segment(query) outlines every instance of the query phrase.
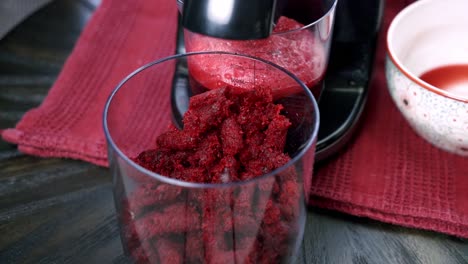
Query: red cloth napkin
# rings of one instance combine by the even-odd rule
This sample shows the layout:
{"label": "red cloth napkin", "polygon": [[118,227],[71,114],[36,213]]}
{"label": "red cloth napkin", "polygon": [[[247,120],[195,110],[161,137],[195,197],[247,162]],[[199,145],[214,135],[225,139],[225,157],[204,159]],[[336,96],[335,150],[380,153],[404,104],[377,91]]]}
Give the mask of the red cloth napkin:
{"label": "red cloth napkin", "polygon": [[[384,74],[385,34],[389,23],[399,10],[404,7],[407,1],[397,0],[387,2],[384,29],[381,34],[374,76],[368,104],[361,128],[354,139],[339,156],[317,169],[312,185],[313,205],[411,227],[433,230],[468,238],[468,159],[446,153],[431,146],[413,132],[393,104],[387,91]],[[21,152],[46,157],[66,157],[84,160],[103,166],[107,166],[105,140],[101,126],[102,110],[110,92],[124,76],[145,63],[174,53],[177,22],[176,0],[149,1],[145,0],[104,0],[87,26],[53,87],[41,106],[28,112],[14,129],[6,129],[2,135],[5,140],[17,144]]]}
{"label": "red cloth napkin", "polygon": [[468,234],[468,159],[439,150],[420,138],[410,127],[393,103],[387,90],[384,66],[386,43],[386,31],[393,17],[410,1],[394,0],[387,2],[383,26],[380,36],[371,89],[361,127],[355,139],[339,156],[316,170],[312,186],[312,204],[320,207],[333,209],[359,216],[364,216],[390,223],[411,227],[433,230],[467,238]]}
{"label": "red cloth napkin", "polygon": [[113,88],[127,75],[139,67],[153,60],[175,54],[177,22],[177,12],[176,0],[104,0],[96,11],[80,37],[72,53],[66,62],[60,75],[41,106],[26,113],[14,129],[7,129],[1,134],[5,140],[17,144],[21,152],[44,157],[65,157],[79,159],[105,166],[108,164],[106,146],[102,124],[102,114],[105,102]]}

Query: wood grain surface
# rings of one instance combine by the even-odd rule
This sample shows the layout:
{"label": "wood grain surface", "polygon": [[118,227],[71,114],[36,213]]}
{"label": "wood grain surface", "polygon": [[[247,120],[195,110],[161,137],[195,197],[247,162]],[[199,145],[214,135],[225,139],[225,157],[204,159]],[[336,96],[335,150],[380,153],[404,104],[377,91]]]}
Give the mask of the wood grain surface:
{"label": "wood grain surface", "polygon": [[[108,170],[84,162],[62,159],[46,159],[25,155],[18,152],[15,146],[0,140],[0,263],[130,263],[123,254],[114,207],[110,174]],[[0,41],[0,128],[12,127],[26,111],[39,105],[47,93],[84,26],[97,6],[98,0],[57,0],[43,8],[27,19]],[[439,264],[468,263],[468,241],[432,232],[404,228],[357,217],[310,208],[302,252],[298,259],[300,263],[432,263]]]}

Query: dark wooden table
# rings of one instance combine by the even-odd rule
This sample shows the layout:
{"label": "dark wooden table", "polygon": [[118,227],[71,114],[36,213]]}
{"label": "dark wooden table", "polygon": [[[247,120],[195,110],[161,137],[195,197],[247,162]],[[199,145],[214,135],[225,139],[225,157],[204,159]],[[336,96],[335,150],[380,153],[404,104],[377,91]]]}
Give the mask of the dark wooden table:
{"label": "dark wooden table", "polygon": [[[123,254],[113,203],[111,180],[109,170],[83,162],[64,159],[45,159],[21,154],[14,146],[0,140],[0,263],[130,263]],[[0,42],[0,128],[12,127],[26,111],[40,104],[50,88],[85,24],[96,7],[97,0],[58,0],[41,9],[18,26]],[[468,241],[432,232],[404,228],[375,221],[317,209],[310,209],[300,262],[307,263],[437,263],[445,264],[468,263]]]}

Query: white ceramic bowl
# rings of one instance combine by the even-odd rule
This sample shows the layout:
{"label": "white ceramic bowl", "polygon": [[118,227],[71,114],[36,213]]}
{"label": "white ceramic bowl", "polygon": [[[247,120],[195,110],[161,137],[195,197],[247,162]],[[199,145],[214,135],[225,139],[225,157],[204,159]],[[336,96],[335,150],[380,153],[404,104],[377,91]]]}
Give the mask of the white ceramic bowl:
{"label": "white ceramic bowl", "polygon": [[386,75],[389,91],[395,104],[412,127],[420,136],[441,149],[461,155],[468,156],[468,87],[464,87],[461,91],[455,93],[440,89],[421,80],[418,76],[430,70],[446,65],[464,64],[468,66],[468,0],[419,0],[407,7],[397,15],[391,24],[387,34],[387,44]]}

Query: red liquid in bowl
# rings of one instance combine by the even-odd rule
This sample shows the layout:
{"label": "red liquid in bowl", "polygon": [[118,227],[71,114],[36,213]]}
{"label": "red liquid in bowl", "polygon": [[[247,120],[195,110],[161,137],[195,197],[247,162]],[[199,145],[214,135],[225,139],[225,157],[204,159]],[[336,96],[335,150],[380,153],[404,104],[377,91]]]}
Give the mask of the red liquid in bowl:
{"label": "red liquid in bowl", "polygon": [[424,73],[420,76],[420,79],[436,87],[447,91],[459,96],[463,97],[468,98],[468,64],[464,65],[463,64],[459,65],[449,65],[436,68],[428,71]]}

